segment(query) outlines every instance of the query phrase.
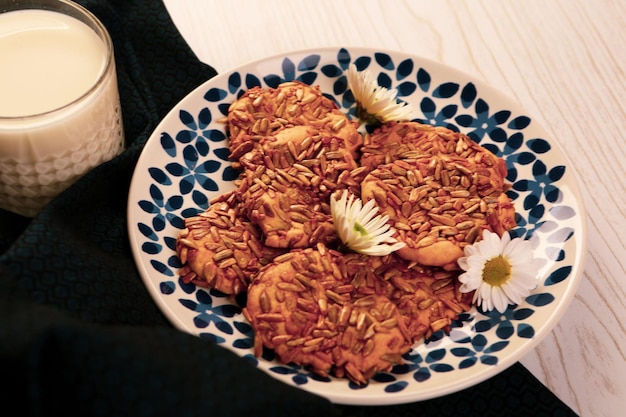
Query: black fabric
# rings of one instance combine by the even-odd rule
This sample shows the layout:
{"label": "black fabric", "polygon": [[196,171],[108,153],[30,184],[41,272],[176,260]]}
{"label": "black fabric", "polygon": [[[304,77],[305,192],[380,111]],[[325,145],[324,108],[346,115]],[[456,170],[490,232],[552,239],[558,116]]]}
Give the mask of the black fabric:
{"label": "black fabric", "polygon": [[166,113],[191,90],[216,74],[213,68],[198,61],[180,36],[160,1],[142,0],[79,0],[103,21],[114,41],[127,147],[122,155],[94,169],[52,202],[33,220],[0,210],[0,377],[3,383],[0,396],[3,415],[38,416],[320,416],[462,416],[466,415],[575,416],[573,412],[555,397],[519,363],[475,387],[441,398],[412,404],[378,407],[332,405],[327,400],[275,381],[229,351],[207,341],[175,330],[155,305],[137,273],[130,250],[125,222],[128,187],[137,158],[149,135]]}

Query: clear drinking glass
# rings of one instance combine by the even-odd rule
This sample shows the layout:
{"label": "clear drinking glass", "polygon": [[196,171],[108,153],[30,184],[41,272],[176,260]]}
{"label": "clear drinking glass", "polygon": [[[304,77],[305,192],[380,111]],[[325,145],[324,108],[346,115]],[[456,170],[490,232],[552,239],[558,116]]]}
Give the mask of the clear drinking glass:
{"label": "clear drinking glass", "polygon": [[0,207],[25,216],[33,216],[53,198],[94,167],[118,155],[124,148],[123,128],[112,41],[105,27],[95,16],[78,4],[65,0],[0,0],[0,146]]}

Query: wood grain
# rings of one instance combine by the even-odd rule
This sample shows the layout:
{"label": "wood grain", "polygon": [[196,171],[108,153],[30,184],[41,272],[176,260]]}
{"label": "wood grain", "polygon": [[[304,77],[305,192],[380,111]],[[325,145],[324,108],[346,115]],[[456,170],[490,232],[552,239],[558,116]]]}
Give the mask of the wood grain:
{"label": "wood grain", "polygon": [[415,0],[411,1],[325,0],[310,2],[255,0],[164,0],[179,29],[199,58],[222,72],[247,62],[290,50],[342,45],[371,47],[402,51],[435,60],[463,71],[486,82],[518,102],[530,115],[547,129],[551,140],[560,145],[579,181],[587,211],[588,250],[582,283],[564,317],[536,349],[523,358],[522,363],[560,398],[582,416],[619,416],[626,405],[626,210],[626,2],[618,0],[577,0],[445,1]]}

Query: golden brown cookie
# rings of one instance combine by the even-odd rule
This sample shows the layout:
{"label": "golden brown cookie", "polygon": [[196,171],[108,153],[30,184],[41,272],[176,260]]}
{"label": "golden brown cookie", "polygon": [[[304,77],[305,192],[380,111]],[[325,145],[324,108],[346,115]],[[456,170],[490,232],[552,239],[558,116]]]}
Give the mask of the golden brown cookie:
{"label": "golden brown cookie", "polygon": [[323,95],[317,86],[311,86],[295,81],[282,83],[275,88],[267,88],[255,87],[246,91],[240,98],[231,104],[227,117],[227,130],[232,158],[237,159],[254,148],[265,137],[271,136],[286,127],[299,126],[312,126],[319,130],[325,130],[343,139],[354,149],[362,143],[362,139],[356,130],[358,123],[349,121],[345,114],[339,110],[334,102]]}
{"label": "golden brown cookie", "polygon": [[[380,165],[390,163],[398,159],[417,159],[427,155],[445,157],[446,161],[453,162],[458,161],[465,174],[472,174],[478,177],[474,185],[482,196],[492,194],[496,191],[506,191],[504,180],[507,174],[505,162],[487,149],[479,145],[466,135],[443,127],[427,125],[416,122],[394,122],[383,125],[371,134],[365,137],[360,164],[372,170]],[[446,172],[442,172],[444,184],[448,180]]]}
{"label": "golden brown cookie", "polygon": [[427,153],[420,148],[419,144],[422,143],[424,138],[432,137],[438,141],[437,135],[430,135],[429,132],[434,132],[434,127],[421,124],[417,122],[391,122],[383,124],[371,133],[365,135],[361,153],[360,164],[371,171],[381,165],[390,163],[398,159],[411,158],[415,158]]}
{"label": "golden brown cookie", "polygon": [[511,228],[515,223],[513,205],[502,189],[495,189],[492,185],[484,186],[485,181],[496,182],[500,179],[487,179],[473,170],[473,161],[445,154],[423,155],[414,159],[401,159],[379,166],[367,175],[362,184],[362,197],[365,202],[373,198],[382,212],[390,216],[390,222],[396,230],[395,238],[407,245],[396,253],[403,258],[423,265],[456,268],[456,260],[463,255],[464,247],[474,242],[484,228],[500,233]]}
{"label": "golden brown cookie", "polygon": [[402,362],[402,355],[409,351],[413,344],[407,337],[402,317],[398,309],[388,297],[380,295],[370,295],[360,298],[356,298],[342,305],[338,314],[343,317],[347,317],[345,324],[339,321],[337,327],[341,335],[338,341],[339,345],[333,352],[335,360],[334,374],[339,377],[346,376],[358,384],[366,384],[369,379],[379,372],[390,370],[392,366]]}
{"label": "golden brown cookie", "polygon": [[278,248],[301,248],[313,246],[317,243],[329,243],[335,241],[337,237],[328,205],[325,201],[308,189],[303,189],[291,184],[282,184],[279,179],[266,184],[253,183],[242,195],[245,213],[252,223],[256,224],[263,233],[266,245]]}
{"label": "golden brown cookie", "polygon": [[263,346],[273,349],[283,363],[294,363],[305,366],[323,377],[332,374],[340,377],[347,376],[358,384],[363,384],[377,372],[390,369],[412,345],[397,324],[403,322],[396,307],[383,295],[373,295],[352,299],[353,287],[342,254],[329,250],[321,244],[314,248],[295,250],[280,256],[271,264],[263,268],[250,285],[244,314],[255,330],[255,354],[260,356]]}
{"label": "golden brown cookie", "polygon": [[458,278],[459,271],[448,271],[438,268],[424,268],[416,265],[408,269],[398,263],[386,272],[383,278],[391,284],[388,296],[397,307],[405,321],[406,328],[412,339],[416,343],[428,338],[435,332],[442,330],[449,331],[453,320],[457,318],[459,314],[470,309],[473,293],[461,293]]}
{"label": "golden brown cookie", "polygon": [[345,139],[330,132],[310,125],[286,127],[272,136],[265,137],[259,142],[260,147],[244,154],[240,159],[242,167],[249,171],[254,171],[258,165],[265,165],[270,168],[290,169],[293,174],[298,174],[302,179],[307,178],[313,187],[317,187],[324,193],[324,189],[320,185],[333,188],[340,176],[345,172],[349,172],[357,168],[358,146],[353,142],[349,143]]}
{"label": "golden brown cookie", "polygon": [[262,241],[262,237],[258,228],[240,215],[238,208],[225,201],[220,201],[211,205],[207,211],[185,220],[185,228],[179,233],[176,243],[177,254],[182,264],[180,275],[183,281],[187,283],[191,282],[199,286],[213,288],[226,294],[234,295],[246,291],[251,277],[255,275],[262,266],[270,262],[274,257],[283,252],[266,246]]}
{"label": "golden brown cookie", "polygon": [[448,330],[451,323],[461,312],[469,310],[473,293],[461,293],[458,278],[459,271],[449,271],[434,267],[426,267],[405,260],[393,254],[382,257],[373,257],[351,254],[345,256],[348,273],[352,278],[353,297],[361,297],[369,295],[384,295],[397,307],[402,319],[398,326],[406,337],[414,343],[420,342],[439,330]]}

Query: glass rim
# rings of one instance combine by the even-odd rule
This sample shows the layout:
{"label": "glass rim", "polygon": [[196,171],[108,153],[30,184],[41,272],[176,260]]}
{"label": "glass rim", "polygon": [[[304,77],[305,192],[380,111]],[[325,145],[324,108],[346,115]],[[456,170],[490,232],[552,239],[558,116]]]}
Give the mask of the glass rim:
{"label": "glass rim", "polygon": [[[109,72],[114,70],[114,53],[112,40],[108,31],[102,22],[91,12],[80,4],[67,0],[56,0],[4,1],[0,0],[0,14],[16,11],[27,10],[46,10],[64,14],[80,21],[88,26],[103,41],[106,52],[105,60],[105,64],[93,85],[77,98],[61,106],[44,112],[18,116],[4,116],[0,115],[0,122],[14,122],[30,120],[35,120],[59,113],[87,99],[104,83]],[[67,13],[70,11],[74,13]]]}

